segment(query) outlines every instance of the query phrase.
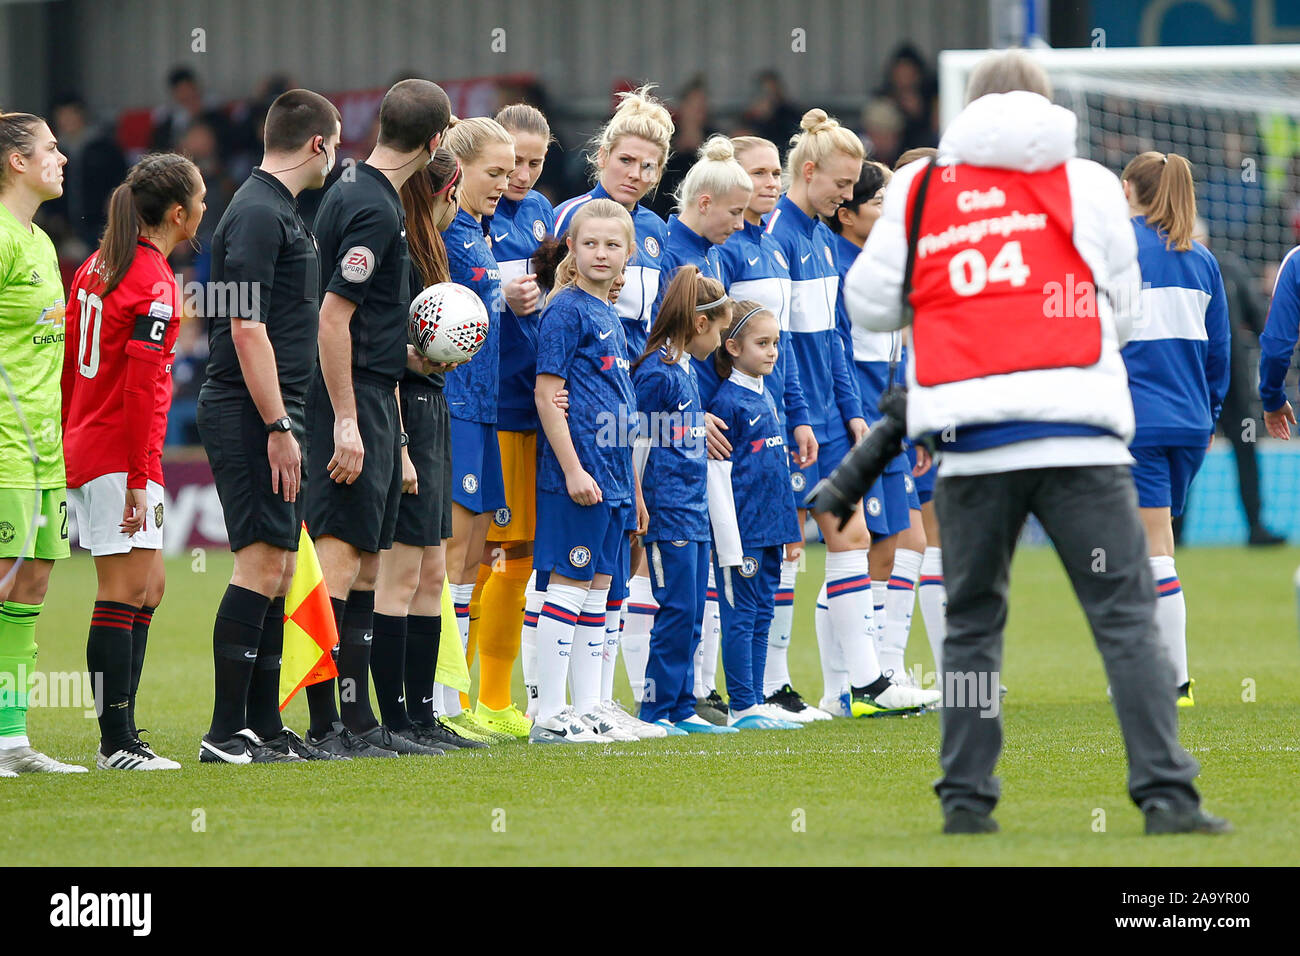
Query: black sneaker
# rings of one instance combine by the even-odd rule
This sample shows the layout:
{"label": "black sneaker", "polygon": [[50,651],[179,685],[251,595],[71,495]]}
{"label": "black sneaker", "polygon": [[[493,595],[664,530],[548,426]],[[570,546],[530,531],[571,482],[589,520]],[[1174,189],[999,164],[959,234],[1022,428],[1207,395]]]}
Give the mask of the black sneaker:
{"label": "black sneaker", "polygon": [[1155,800],[1147,803],[1143,808],[1145,819],[1145,834],[1152,835],[1194,833],[1216,834],[1229,833],[1233,831],[1232,825],[1225,819],[1208,814],[1198,806],[1176,810],[1163,800]]}
{"label": "black sneaker", "polygon": [[355,736],[374,747],[392,751],[399,755],[443,755],[443,750],[424,746],[393,732],[387,727],[381,724],[371,730]]}
{"label": "black sneaker", "polygon": [[729,719],[729,711],[727,706],[716,689],[713,689],[706,698],[697,699],[695,707],[696,714],[705,720],[716,725],[727,726]]}
{"label": "black sneaker", "polygon": [[474,749],[490,747],[486,742],[472,740],[459,734],[456,730],[435,716],[432,723],[415,722],[413,725],[416,732],[436,745],[441,747],[445,750],[456,749]]}
{"label": "black sneaker", "polygon": [[999,832],[999,826],[990,814],[984,813],[969,809],[959,808],[945,814],[943,833],[948,834],[978,834]]}
{"label": "black sneaker", "polygon": [[1257,526],[1249,532],[1248,545],[1256,547],[1266,547],[1284,545],[1287,541],[1287,537],[1277,534],[1262,526]]}
{"label": "black sneaker", "polygon": [[264,746],[283,754],[294,754],[305,760],[329,760],[350,759],[347,757],[335,754],[307,743],[293,731],[286,727],[281,730],[279,734],[264,740]]}
{"label": "black sneaker", "polygon": [[246,729],[238,732],[226,741],[215,741],[208,734],[202,737],[199,758],[201,763],[222,763],[237,764],[291,762],[300,762],[305,759],[295,754],[283,754],[267,746],[250,730]]}
{"label": "black sneaker", "polygon": [[788,682],[772,694],[765,698],[765,703],[779,707],[792,713],[799,713],[807,709],[807,705]]}
{"label": "black sneaker", "polygon": [[411,744],[436,751],[440,754],[444,754],[452,748],[429,736],[419,729],[413,723],[410,727],[400,730],[388,728],[395,741],[399,738]]}
{"label": "black sneaker", "polygon": [[336,721],[332,725],[330,731],[318,738],[309,732],[305,741],[313,747],[333,755],[351,758],[361,758],[398,757],[394,750],[373,746],[350,732],[341,722]]}

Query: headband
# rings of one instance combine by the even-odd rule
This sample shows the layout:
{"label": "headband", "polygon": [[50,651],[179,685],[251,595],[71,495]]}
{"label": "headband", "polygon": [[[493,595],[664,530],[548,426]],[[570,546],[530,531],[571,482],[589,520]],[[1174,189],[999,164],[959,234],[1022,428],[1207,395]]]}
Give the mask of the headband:
{"label": "headband", "polygon": [[729,298],[725,293],[722,297],[714,301],[696,306],[695,311],[698,313],[706,312],[725,304]]}
{"label": "headband", "polygon": [[753,315],[763,311],[768,311],[764,307],[758,306],[751,310],[743,316],[728,335],[727,338],[733,340],[737,339],[742,328]]}
{"label": "headband", "polygon": [[444,186],[433,193],[435,197],[450,189],[454,185],[458,182],[462,172],[462,168],[458,159],[455,171],[448,181]]}

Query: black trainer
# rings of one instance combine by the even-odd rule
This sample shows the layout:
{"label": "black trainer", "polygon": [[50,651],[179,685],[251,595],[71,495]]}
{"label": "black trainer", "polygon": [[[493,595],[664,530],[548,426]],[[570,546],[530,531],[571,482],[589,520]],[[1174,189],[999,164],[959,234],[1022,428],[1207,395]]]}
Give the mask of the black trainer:
{"label": "black trainer", "polygon": [[456,730],[435,716],[432,723],[415,722],[413,726],[416,732],[441,747],[445,750],[486,748],[490,746],[485,742],[472,740],[459,734]]}
{"label": "black trainer", "polygon": [[806,709],[807,705],[788,682],[772,694],[765,698],[765,703],[779,707],[792,713],[799,713]]}
{"label": "black trainer", "polygon": [[246,729],[238,732],[229,739],[222,741],[213,740],[209,735],[204,735],[201,741],[199,758],[201,763],[222,763],[237,764],[291,762],[300,762],[305,759],[295,754],[283,754],[267,746],[250,730]]}
{"label": "black trainer", "polygon": [[304,760],[337,760],[351,758],[335,754],[307,743],[288,727],[282,729],[280,733],[264,740],[264,746],[283,754],[295,754]]}
{"label": "black trainer", "polygon": [[729,719],[729,711],[727,706],[716,689],[713,689],[706,698],[697,699],[695,709],[698,716],[707,721],[716,725],[727,726]]}
{"label": "black trainer", "polygon": [[999,832],[999,826],[990,814],[964,808],[957,808],[945,814],[943,833],[948,834],[978,834]]}
{"label": "black trainer", "polygon": [[410,727],[399,730],[388,728],[394,739],[400,738],[410,743],[429,749],[436,750],[442,755],[452,748],[429,736],[419,729],[413,723]]}
{"label": "black trainer", "polygon": [[305,741],[313,747],[336,756],[352,758],[361,758],[398,757],[394,750],[373,746],[350,732],[339,720],[331,725],[330,731],[318,738],[309,732]]}
{"label": "black trainer", "polygon": [[374,747],[386,749],[393,751],[399,755],[422,755],[441,756],[444,752],[439,748],[427,747],[393,732],[387,727],[381,724],[371,730],[357,736],[363,741]]}
{"label": "black trainer", "polygon": [[1207,813],[1198,806],[1180,809],[1176,809],[1163,800],[1153,800],[1142,807],[1145,818],[1145,834],[1152,835],[1194,833],[1216,834],[1229,833],[1234,830],[1228,820]]}

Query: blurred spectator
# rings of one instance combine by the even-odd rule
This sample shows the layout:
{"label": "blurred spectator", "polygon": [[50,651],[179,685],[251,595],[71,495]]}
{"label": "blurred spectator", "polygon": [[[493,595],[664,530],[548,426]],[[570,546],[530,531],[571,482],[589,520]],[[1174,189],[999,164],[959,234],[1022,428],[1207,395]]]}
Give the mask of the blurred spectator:
{"label": "blurred spectator", "polygon": [[657,190],[647,203],[660,217],[665,218],[676,209],[676,202],[672,195],[697,158],[696,153],[709,136],[719,132],[710,115],[710,107],[706,84],[703,75],[697,74],[688,83],[680,95],[678,106],[673,116],[675,127],[670,156]]}
{"label": "blurred spectator", "polygon": [[204,380],[208,355],[206,320],[194,317],[187,317],[181,321],[173,364],[173,397],[168,419],[166,444],[199,445],[200,441],[196,424],[197,397]]}
{"label": "blurred spectator", "polygon": [[230,112],[230,132],[231,144],[228,150],[227,172],[234,182],[242,183],[262,156],[263,124],[271,103],[282,93],[295,87],[286,75],[277,73],[264,78],[259,84],[252,96],[234,105]]}
{"label": "blurred spectator", "polygon": [[886,67],[884,84],[877,90],[877,95],[891,99],[904,118],[900,152],[913,147],[936,146],[938,141],[935,120],[935,102],[938,90],[936,80],[916,47],[906,40],[893,51]]}
{"label": "blurred spectator", "polygon": [[76,258],[84,258],[96,247],[106,221],[107,201],[113,190],[124,178],[128,169],[125,157],[115,141],[110,126],[92,124],[86,104],[78,95],[71,94],[56,101],[50,114],[60,150],[68,157],[62,197],[49,203],[51,214],[63,216],[70,232],[82,245]]}
{"label": "blurred spectator", "polygon": [[187,130],[195,123],[204,122],[209,126],[224,157],[235,145],[230,134],[230,122],[221,110],[205,106],[197,75],[191,68],[181,66],[171,69],[167,81],[171,102],[155,110],[151,149],[165,151],[176,150]]}
{"label": "blurred spectator", "polygon": [[869,157],[892,169],[903,152],[902,143],[904,117],[893,101],[884,97],[876,97],[870,101],[862,111],[863,138]]}
{"label": "blurred spectator", "polygon": [[797,131],[804,111],[788,100],[780,74],[774,70],[766,70],[757,74],[755,78],[757,89],[755,97],[744,110],[741,119],[741,124],[747,132],[772,141],[783,155],[791,138]]}

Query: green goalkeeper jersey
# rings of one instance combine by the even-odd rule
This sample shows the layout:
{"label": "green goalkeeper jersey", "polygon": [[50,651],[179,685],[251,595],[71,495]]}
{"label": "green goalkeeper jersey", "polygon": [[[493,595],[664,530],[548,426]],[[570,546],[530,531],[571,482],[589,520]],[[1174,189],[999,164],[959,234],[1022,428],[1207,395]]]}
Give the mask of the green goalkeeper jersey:
{"label": "green goalkeeper jersey", "polygon": [[66,485],[61,432],[61,380],[64,352],[65,295],[55,249],[49,237],[36,225],[29,231],[0,203],[0,360],[8,379],[8,387],[0,378],[0,488],[60,488]]}

